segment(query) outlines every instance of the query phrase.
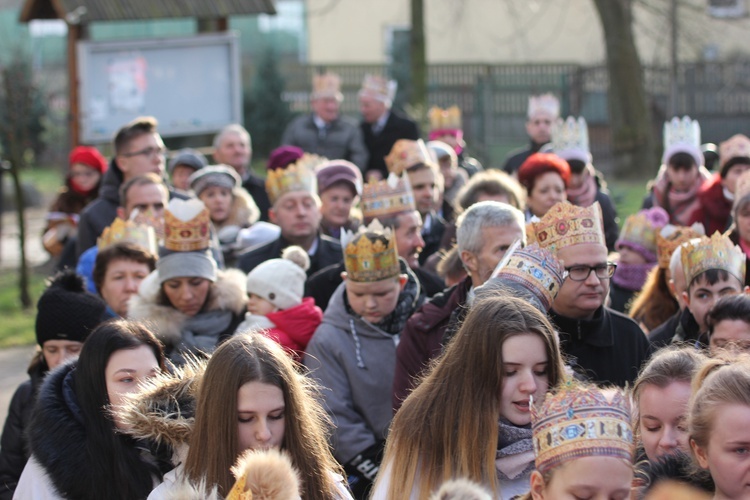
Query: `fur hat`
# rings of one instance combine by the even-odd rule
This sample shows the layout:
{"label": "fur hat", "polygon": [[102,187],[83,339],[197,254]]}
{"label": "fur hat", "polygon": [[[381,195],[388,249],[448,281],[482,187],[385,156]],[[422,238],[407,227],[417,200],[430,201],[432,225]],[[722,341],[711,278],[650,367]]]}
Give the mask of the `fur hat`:
{"label": "fur hat", "polygon": [[247,292],[257,295],[282,310],[297,306],[302,302],[304,291],[304,285],[307,278],[306,271],[310,265],[309,257],[306,251],[298,246],[290,246],[283,250],[281,259],[271,259],[260,264],[249,273],[247,279]]}
{"label": "fur hat", "polygon": [[99,297],[86,291],[84,279],[72,270],[66,270],[56,276],[42,295],[38,301],[36,323],[35,327],[37,343],[41,346],[48,340],[63,340],[84,342],[91,331],[102,322],[106,306],[105,302]]}

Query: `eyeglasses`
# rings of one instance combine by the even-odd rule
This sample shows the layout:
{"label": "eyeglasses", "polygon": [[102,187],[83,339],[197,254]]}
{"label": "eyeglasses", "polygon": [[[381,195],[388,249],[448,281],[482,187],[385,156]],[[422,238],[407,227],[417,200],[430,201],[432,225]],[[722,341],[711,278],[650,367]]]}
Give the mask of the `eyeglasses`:
{"label": "eyeglasses", "polygon": [[121,156],[128,158],[142,155],[148,157],[154,157],[163,155],[166,153],[166,149],[162,147],[149,147],[138,151],[127,153],[122,153]]}
{"label": "eyeglasses", "polygon": [[586,281],[590,275],[591,271],[594,271],[596,276],[601,280],[608,279],[612,277],[617,267],[616,263],[608,262],[605,264],[594,266],[581,265],[573,266],[565,268],[565,278],[569,278],[574,281]]}

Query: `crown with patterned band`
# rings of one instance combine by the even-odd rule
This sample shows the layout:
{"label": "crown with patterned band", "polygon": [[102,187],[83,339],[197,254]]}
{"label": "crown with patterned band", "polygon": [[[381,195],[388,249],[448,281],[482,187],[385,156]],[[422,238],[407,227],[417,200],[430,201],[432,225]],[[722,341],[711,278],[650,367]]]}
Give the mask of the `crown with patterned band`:
{"label": "crown with patterned band", "polygon": [[688,242],[682,247],[681,259],[686,282],[689,286],[695,278],[706,271],[714,269],[723,270],[734,276],[744,285],[746,269],[746,257],[743,251],[739,246],[732,243],[728,236],[723,235],[717,231],[710,238],[703,235],[697,243]]}
{"label": "crown with patterned band", "polygon": [[283,195],[290,192],[303,191],[317,195],[317,177],[315,171],[315,167],[327,161],[326,157],[306,153],[294,163],[286,167],[268,171],[265,183],[267,194],[272,205]]}
{"label": "crown with patterned band", "polygon": [[348,280],[356,282],[375,282],[401,275],[401,270],[398,257],[395,233],[389,228],[384,228],[376,218],[367,226],[360,226],[356,233],[342,229],[341,244],[344,254],[344,262]]}
{"label": "crown with patterned band", "polygon": [[735,158],[750,158],[750,138],[742,134],[737,134],[725,141],[720,143],[719,148],[720,165],[723,167],[726,163]]}
{"label": "crown with patterned band", "polygon": [[374,75],[366,74],[359,92],[359,96],[366,96],[384,102],[392,102],[395,97],[398,85],[395,80],[389,80],[379,75]]}
{"label": "crown with patterned band", "polygon": [[431,154],[422,139],[415,140],[399,139],[393,146],[389,154],[384,158],[389,172],[398,175],[419,164],[424,164],[433,163]]}
{"label": "crown with patterned band", "polygon": [[596,202],[588,207],[581,207],[565,202],[555,204],[539,221],[527,224],[526,231],[528,244],[536,243],[543,248],[548,248],[554,252],[566,247],[581,244],[600,244],[606,246],[600,204]]}
{"label": "crown with patterned band", "polygon": [[622,246],[629,247],[645,257],[648,263],[657,262],[657,244],[656,239],[659,232],[669,221],[669,215],[663,208],[659,207],[652,207],[654,208],[641,210],[639,212],[628,217],[625,222],[622,230],[616,243],[618,250]]}
{"label": "crown with patterned band", "polygon": [[567,161],[572,160],[578,160],[588,164],[591,160],[587,123],[583,117],[576,118],[570,115],[565,121],[558,119],[553,128],[551,146],[554,153]]}
{"label": "crown with patterned band", "polygon": [[550,251],[535,244],[520,248],[520,240],[517,240],[506,253],[491,275],[491,279],[497,278],[503,281],[511,281],[520,284],[538,298],[545,310],[549,310],[563,282],[565,270],[563,265]]}
{"label": "crown with patterned band", "polygon": [[428,111],[428,115],[431,131],[439,131],[444,130],[448,131],[453,130],[462,130],[462,116],[461,109],[457,106],[454,105],[446,109],[434,106]]}
{"label": "crown with patterned band", "polygon": [[691,155],[698,166],[704,165],[704,157],[701,148],[701,133],[700,126],[697,120],[691,120],[688,116],[684,116],[681,120],[679,117],[673,117],[671,121],[665,122],[664,127],[664,152],[662,158],[662,163],[666,165],[671,157],[677,153],[687,153]]}
{"label": "crown with patterned band", "polygon": [[158,247],[156,233],[153,227],[145,224],[140,224],[133,221],[126,221],[116,217],[112,224],[104,229],[101,235],[97,240],[97,247],[100,251],[118,243],[127,242],[135,244],[144,248],[154,255],[158,255]]}
{"label": "crown with patterned band", "polygon": [[416,210],[416,206],[413,193],[406,172],[400,176],[391,173],[386,180],[377,181],[373,179],[364,185],[361,203],[363,217],[366,222],[378,218],[386,218],[404,212],[410,212]]}
{"label": "crown with patterned band", "polygon": [[620,458],[631,463],[634,451],[634,441],[631,423],[631,409],[628,397],[619,389],[603,389],[593,386],[585,386],[572,382],[566,382],[557,392],[547,394],[540,408],[531,404],[531,415],[536,469],[543,474],[569,461],[585,457],[609,457]]}
{"label": "crown with patterned band", "polygon": [[656,239],[658,262],[659,269],[667,269],[669,268],[672,255],[677,248],[684,243],[694,238],[698,238],[705,235],[705,229],[701,223],[694,223],[691,227],[666,224],[656,235]]}
{"label": "crown with patterned band", "polygon": [[167,250],[182,252],[201,250],[207,249],[210,244],[210,214],[203,202],[197,199],[182,200],[176,198],[171,200],[164,212],[165,224],[165,238],[164,245]]}
{"label": "crown with patterned band", "polygon": [[314,99],[321,98],[334,98],[339,101],[343,101],[343,95],[341,92],[341,81],[338,74],[325,72],[327,73],[313,75],[312,86],[313,89],[311,97]]}
{"label": "crown with patterned band", "polygon": [[538,95],[529,97],[527,117],[530,119],[539,113],[550,115],[554,120],[560,115],[560,103],[557,97],[550,93]]}

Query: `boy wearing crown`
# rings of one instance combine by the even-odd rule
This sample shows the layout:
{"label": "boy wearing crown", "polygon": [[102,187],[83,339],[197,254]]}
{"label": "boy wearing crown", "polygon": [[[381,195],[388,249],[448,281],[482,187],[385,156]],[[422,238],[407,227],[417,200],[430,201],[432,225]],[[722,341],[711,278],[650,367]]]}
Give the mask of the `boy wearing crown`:
{"label": "boy wearing crown", "polygon": [[315,154],[331,159],[341,159],[349,161],[357,165],[363,172],[367,165],[368,154],[364,144],[360,128],[354,120],[340,115],[340,105],[343,100],[340,77],[332,72],[313,76],[313,90],[311,94],[311,114],[299,116],[289,124],[283,134],[281,144],[296,146],[311,154]]}
{"label": "boy wearing crown", "polygon": [[559,116],[560,108],[559,100],[554,95],[547,93],[548,94],[534,95],[529,97],[526,126],[526,132],[530,139],[530,145],[525,148],[511,152],[502,169],[509,174],[514,175],[530,155],[539,152],[543,145],[549,142],[551,138],[551,132],[553,124]]}
{"label": "boy wearing crown", "polygon": [[609,260],[604,236],[601,212],[598,202],[587,208],[578,207],[563,202],[555,205],[537,222],[531,222],[527,228],[528,243],[536,243],[555,252],[557,259],[564,262],[566,274],[562,285],[553,303],[549,316],[559,330],[561,351],[568,356],[573,367],[596,383],[613,384],[623,387],[634,382],[641,366],[651,353],[651,348],[645,334],[633,320],[605,306],[611,279],[617,266]]}
{"label": "boy wearing crown", "polygon": [[345,268],[344,281],[335,292],[319,326],[307,347],[304,363],[310,370],[310,374],[322,387],[323,404],[336,426],[331,437],[334,455],[346,468],[351,486],[359,498],[363,498],[378,469],[388,428],[393,414],[391,399],[396,352],[400,334],[407,320],[420,304],[419,284],[407,264],[398,258],[394,233],[376,221],[366,227],[361,227],[357,235],[346,232],[343,238]]}
{"label": "boy wearing crown", "polygon": [[398,139],[406,139],[415,140],[419,139],[419,131],[416,123],[391,109],[397,88],[397,81],[389,80],[381,76],[367,74],[358,95],[362,119],[360,126],[369,157],[365,173],[366,178],[373,177],[377,179],[384,179],[388,174],[384,159]]}

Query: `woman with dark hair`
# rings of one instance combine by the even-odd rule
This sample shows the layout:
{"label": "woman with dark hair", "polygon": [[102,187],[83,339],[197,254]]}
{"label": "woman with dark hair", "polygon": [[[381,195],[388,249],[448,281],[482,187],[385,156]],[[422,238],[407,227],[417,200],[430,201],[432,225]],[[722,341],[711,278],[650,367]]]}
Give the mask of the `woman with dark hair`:
{"label": "woman with dark hair", "polygon": [[446,479],[461,477],[477,482],[488,488],[499,498],[508,499],[528,491],[530,475],[534,468],[534,456],[531,435],[531,399],[538,402],[544,399],[547,390],[562,381],[564,370],[556,335],[545,315],[524,300],[510,296],[494,296],[476,300],[461,327],[433,368],[407,398],[394,417],[372,499],[405,499],[426,500]]}
{"label": "woman with dark hair", "polygon": [[527,222],[533,217],[541,218],[553,205],[567,200],[566,188],[570,178],[570,168],[567,162],[555,154],[549,153],[535,153],[525,160],[518,171],[518,181],[527,191],[526,206],[526,216]]}
{"label": "woman with dark hair", "polygon": [[135,499],[146,498],[154,483],[159,481],[163,473],[155,456],[150,456],[136,441],[120,432],[124,424],[110,411],[122,402],[125,394],[136,391],[140,382],[164,370],[164,358],[161,345],[151,332],[140,324],[122,319],[105,323],[96,328],[88,338],[77,361],[62,366],[48,375],[41,389],[28,432],[31,456],[21,476],[14,498],[52,499],[63,498],[88,499]]}

